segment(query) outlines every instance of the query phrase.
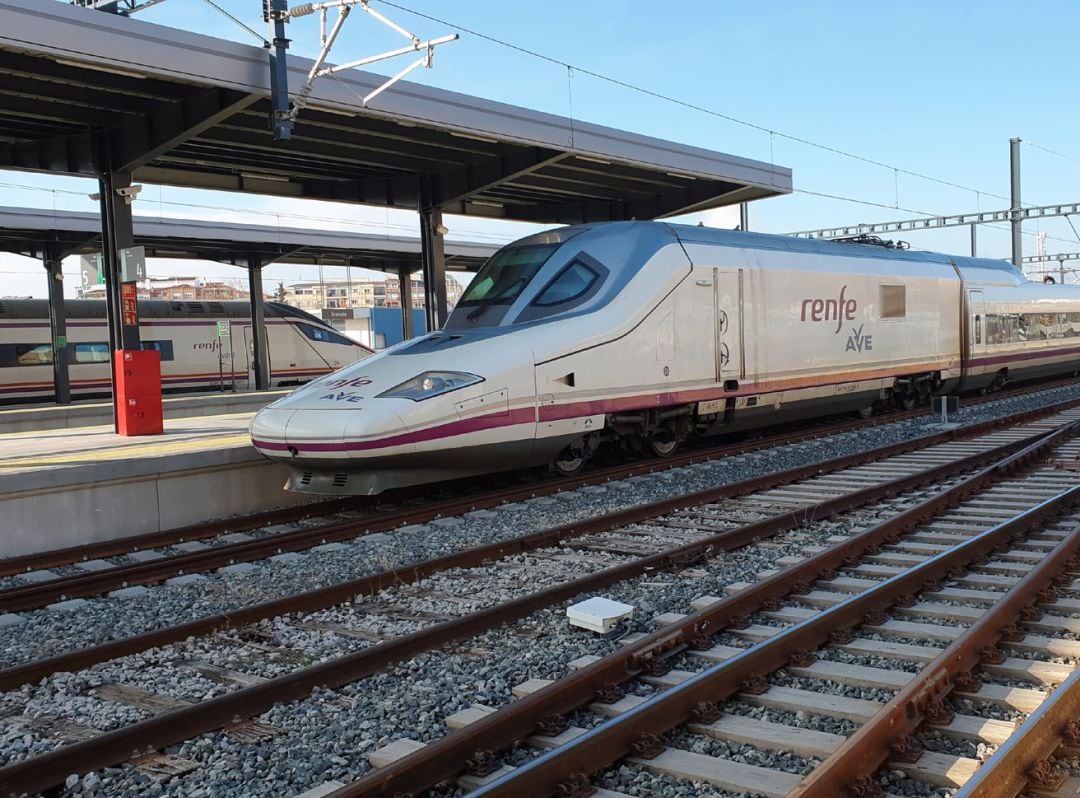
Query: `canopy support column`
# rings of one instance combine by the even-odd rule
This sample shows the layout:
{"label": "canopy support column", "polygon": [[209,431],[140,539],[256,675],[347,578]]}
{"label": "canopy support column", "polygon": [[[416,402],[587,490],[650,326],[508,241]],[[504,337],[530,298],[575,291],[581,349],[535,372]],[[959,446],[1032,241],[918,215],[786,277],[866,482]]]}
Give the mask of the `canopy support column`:
{"label": "canopy support column", "polygon": [[[137,291],[132,292],[135,282],[128,288],[130,304],[134,306],[135,314],[125,314],[123,310],[123,296],[124,290],[121,259],[121,251],[134,245],[133,223],[130,202],[136,196],[131,190],[131,172],[104,171],[99,176],[99,196],[102,233],[102,267],[106,296],[110,351],[110,379],[114,416],[114,431],[120,432],[118,398],[115,368],[112,363],[112,353],[118,350],[140,350],[140,338],[137,311]],[[129,323],[125,324],[125,315]]]}
{"label": "canopy support column", "polygon": [[270,383],[270,370],[264,312],[264,303],[262,279],[262,262],[256,254],[249,254],[247,261],[250,301],[252,338],[251,347],[255,389],[259,391],[268,390]]}
{"label": "canopy support column", "polygon": [[126,172],[106,172],[99,177],[99,185],[103,250],[102,265],[106,290],[111,349],[136,350],[140,348],[140,337],[138,324],[124,325],[121,296],[123,282],[121,254],[123,250],[134,246],[134,236],[132,214],[130,202],[131,174]]}
{"label": "canopy support column", "polygon": [[408,265],[402,265],[398,268],[400,304],[402,313],[402,324],[403,340],[409,340],[414,336],[412,286],[412,272]]}
{"label": "canopy support column", "polygon": [[446,230],[442,223],[442,210],[434,205],[430,178],[421,175],[419,183],[419,208],[421,232],[421,242],[426,314],[428,331],[440,330],[447,318],[447,301],[444,244],[443,240]]}
{"label": "canopy support column", "polygon": [[53,373],[55,402],[60,405],[69,404],[71,400],[66,325],[66,316],[62,269],[63,253],[58,243],[48,243],[43,251],[43,264],[47,273]]}

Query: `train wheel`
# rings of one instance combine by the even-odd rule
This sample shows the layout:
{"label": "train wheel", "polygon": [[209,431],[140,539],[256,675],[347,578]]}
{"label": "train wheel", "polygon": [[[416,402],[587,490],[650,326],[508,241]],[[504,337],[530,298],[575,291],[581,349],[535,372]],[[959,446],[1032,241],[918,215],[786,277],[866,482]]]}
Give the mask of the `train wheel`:
{"label": "train wheel", "polygon": [[672,431],[665,429],[660,429],[648,435],[647,441],[649,449],[654,456],[661,457],[667,457],[673,454],[677,448],[679,443],[678,439]]}
{"label": "train wheel", "polygon": [[568,446],[560,453],[552,465],[553,470],[560,476],[572,476],[582,471],[589,458],[585,452],[578,448],[572,446]]}
{"label": "train wheel", "polygon": [[874,413],[874,409],[873,405],[862,408],[857,411],[858,418],[867,419],[871,417]]}

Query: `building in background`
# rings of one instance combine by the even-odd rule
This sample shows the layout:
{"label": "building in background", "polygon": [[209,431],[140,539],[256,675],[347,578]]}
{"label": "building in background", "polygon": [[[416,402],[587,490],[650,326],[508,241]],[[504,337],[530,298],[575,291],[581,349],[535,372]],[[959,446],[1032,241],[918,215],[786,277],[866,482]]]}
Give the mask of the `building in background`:
{"label": "building in background", "polygon": [[[339,279],[281,284],[273,296],[277,299],[300,309],[318,313],[324,309],[401,307],[400,282],[396,276],[388,276],[382,280],[351,280]],[[455,279],[448,277],[446,281],[448,308],[452,308],[462,296],[463,288]],[[412,303],[414,308],[422,308],[424,304],[424,288],[423,281],[414,277],[412,281]]]}
{"label": "building in background", "polygon": [[[219,301],[248,300],[249,292],[242,287],[239,281],[211,281],[194,276],[150,277],[138,284],[139,298],[144,299],[163,299],[173,301]],[[77,291],[77,297],[85,299],[105,299],[105,288],[103,284],[82,285]]]}
{"label": "building in background", "polygon": [[[287,283],[282,281],[265,283],[265,299],[284,303],[319,316],[356,341],[374,349],[381,349],[402,341],[400,281],[397,276],[388,276],[383,279],[336,279]],[[240,281],[213,281],[194,276],[149,277],[138,285],[140,298],[180,302],[249,300],[249,294]],[[412,282],[413,328],[417,336],[427,331],[424,310],[424,283],[415,277]],[[105,300],[104,285],[84,282],[78,290],[78,298]],[[454,278],[446,279],[448,308],[453,308],[461,298],[464,289]]]}
{"label": "building in background", "polygon": [[[403,340],[401,309],[397,307],[355,307],[357,308],[323,309],[320,316],[353,340],[371,348],[378,350],[397,344]],[[418,336],[426,333],[426,320],[423,308],[413,308],[413,333]]]}
{"label": "building in background", "polygon": [[228,284],[219,282],[214,283],[193,281],[169,286],[153,286],[141,294],[146,298],[155,299],[164,299],[176,301],[220,301],[247,300],[250,296],[249,292]]}

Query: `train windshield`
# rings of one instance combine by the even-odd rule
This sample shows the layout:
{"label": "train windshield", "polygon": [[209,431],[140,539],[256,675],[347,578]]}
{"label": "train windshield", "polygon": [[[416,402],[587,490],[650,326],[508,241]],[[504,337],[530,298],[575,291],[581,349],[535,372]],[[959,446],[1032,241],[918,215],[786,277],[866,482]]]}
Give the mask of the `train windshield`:
{"label": "train windshield", "polygon": [[559,243],[506,248],[498,252],[487,261],[467,288],[458,305],[464,307],[476,306],[477,310],[492,304],[512,304],[559,245]]}

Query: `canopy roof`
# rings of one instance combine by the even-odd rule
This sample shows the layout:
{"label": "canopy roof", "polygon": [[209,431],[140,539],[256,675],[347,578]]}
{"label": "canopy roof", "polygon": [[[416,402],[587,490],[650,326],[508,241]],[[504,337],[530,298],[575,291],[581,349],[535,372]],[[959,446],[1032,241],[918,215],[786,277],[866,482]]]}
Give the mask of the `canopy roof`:
{"label": "canopy roof", "polygon": [[[134,217],[135,243],[144,246],[149,257],[204,259],[246,266],[250,255],[256,255],[263,266],[269,262],[350,266],[396,272],[402,265],[417,271],[421,268],[420,239],[414,238],[267,226],[259,226],[196,220]],[[101,226],[98,214],[0,207],[0,250],[38,257],[49,243],[57,243],[64,254],[90,254],[101,250]],[[449,242],[445,243],[446,263],[449,269],[474,271],[498,248],[494,244]]]}
{"label": "canopy roof", "polygon": [[[422,185],[428,203],[449,213],[555,223],[657,218],[791,192],[790,169],[407,82],[398,83],[364,108],[360,99],[385,78],[353,70],[317,82],[309,106],[301,112],[291,142],[274,142],[268,127],[269,70],[266,50],[50,0],[0,0],[0,167],[84,175],[132,171],[135,181],[417,208]],[[312,62],[289,56],[290,88],[300,87]]]}

